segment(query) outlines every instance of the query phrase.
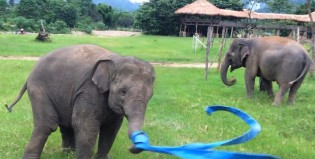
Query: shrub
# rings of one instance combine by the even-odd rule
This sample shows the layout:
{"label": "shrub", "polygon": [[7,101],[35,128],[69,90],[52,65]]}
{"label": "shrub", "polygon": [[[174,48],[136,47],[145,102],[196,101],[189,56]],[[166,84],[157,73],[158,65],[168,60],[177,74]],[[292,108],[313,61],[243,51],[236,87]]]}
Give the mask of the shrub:
{"label": "shrub", "polygon": [[53,23],[48,24],[47,31],[54,34],[67,34],[71,32],[67,25],[64,21],[56,20],[58,21],[56,21]]}
{"label": "shrub", "polygon": [[22,28],[26,31],[32,32],[35,31],[39,30],[39,24],[36,23],[34,19],[28,19],[24,17],[20,16],[18,18],[17,16],[14,20],[14,24],[15,23],[17,28],[19,29]]}
{"label": "shrub", "polygon": [[98,22],[94,24],[94,28],[97,30],[105,30],[106,29],[106,25],[102,22]]}

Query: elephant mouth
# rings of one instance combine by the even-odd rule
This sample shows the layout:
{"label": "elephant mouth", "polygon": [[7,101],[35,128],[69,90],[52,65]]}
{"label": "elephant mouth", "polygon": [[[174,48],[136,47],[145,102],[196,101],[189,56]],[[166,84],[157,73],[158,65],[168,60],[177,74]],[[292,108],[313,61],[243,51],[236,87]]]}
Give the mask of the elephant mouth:
{"label": "elephant mouth", "polygon": [[122,106],[117,106],[119,105],[115,106],[110,106],[111,110],[118,114],[124,115],[125,113]]}

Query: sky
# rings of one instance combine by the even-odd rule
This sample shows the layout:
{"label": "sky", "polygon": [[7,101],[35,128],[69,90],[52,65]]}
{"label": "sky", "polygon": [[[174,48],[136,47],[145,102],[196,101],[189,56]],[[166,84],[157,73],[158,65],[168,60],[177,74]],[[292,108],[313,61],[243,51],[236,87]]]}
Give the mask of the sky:
{"label": "sky", "polygon": [[150,0],[129,0],[134,3],[136,2],[139,3],[148,2]]}

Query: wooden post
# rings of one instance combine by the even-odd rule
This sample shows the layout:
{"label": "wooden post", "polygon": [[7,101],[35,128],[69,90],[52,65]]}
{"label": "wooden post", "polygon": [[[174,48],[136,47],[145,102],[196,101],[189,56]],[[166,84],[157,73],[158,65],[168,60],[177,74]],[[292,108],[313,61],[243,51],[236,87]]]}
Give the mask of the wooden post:
{"label": "wooden post", "polygon": [[209,65],[209,56],[211,45],[212,38],[213,34],[213,28],[212,26],[208,26],[207,33],[207,45],[206,52],[205,67],[205,79],[208,80],[208,75],[209,67],[208,63]]}
{"label": "wooden post", "polygon": [[229,45],[230,45],[233,37],[233,33],[234,27],[232,27],[231,30],[230,36],[230,40]]}
{"label": "wooden post", "polygon": [[186,37],[186,27],[187,29],[186,23],[184,26],[183,37]]}
{"label": "wooden post", "polygon": [[298,44],[300,41],[300,28],[301,27],[297,26],[297,34],[296,35],[298,36],[296,36]]}
{"label": "wooden post", "polygon": [[195,34],[198,34],[198,29],[197,31],[198,25],[196,25],[195,28]]}
{"label": "wooden post", "polygon": [[280,36],[280,29],[277,29],[276,32],[276,36]]}
{"label": "wooden post", "polygon": [[182,31],[182,25],[180,25],[179,37],[182,37],[183,36]]}
{"label": "wooden post", "polygon": [[219,72],[220,68],[221,62],[222,53],[225,43],[225,39],[226,31],[225,26],[223,26],[222,35],[221,41],[221,45],[219,51],[218,64],[217,69]]}
{"label": "wooden post", "polygon": [[219,36],[219,26],[217,26],[216,34],[216,38],[220,37]]}

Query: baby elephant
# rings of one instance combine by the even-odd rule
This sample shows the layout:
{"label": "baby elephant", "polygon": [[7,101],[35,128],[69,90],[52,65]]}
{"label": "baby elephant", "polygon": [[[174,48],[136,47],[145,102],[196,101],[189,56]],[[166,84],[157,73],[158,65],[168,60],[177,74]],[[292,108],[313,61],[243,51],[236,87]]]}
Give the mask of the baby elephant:
{"label": "baby elephant", "polygon": [[231,72],[235,69],[242,67],[245,67],[245,79],[247,94],[248,97],[252,97],[254,88],[255,78],[256,76],[261,77],[261,81],[264,85],[264,88],[267,92],[269,96],[274,97],[272,86],[272,81],[276,81],[280,88],[274,100],[273,105],[279,105],[282,101],[284,95],[289,89],[289,94],[288,103],[294,103],[297,90],[301,85],[310,67],[310,59],[305,49],[299,44],[293,40],[280,37],[259,37],[261,38],[239,39],[234,40],[227,53],[221,67],[221,78],[224,84],[229,86],[233,85],[237,80],[233,78],[227,81],[227,70],[231,65]]}
{"label": "baby elephant", "polygon": [[[56,50],[41,58],[30,74],[20,93],[13,103],[7,107],[10,112],[14,105],[18,102],[27,89],[32,106],[34,121],[34,128],[31,139],[25,149],[24,155],[24,159],[39,159],[46,141],[49,135],[56,130],[59,125],[62,136],[62,145],[64,149],[76,149],[78,159],[91,159],[93,156],[93,148],[98,137],[98,147],[96,158],[109,158],[108,154],[111,148],[117,133],[121,126],[124,115],[128,120],[128,131],[129,137],[135,130],[141,130],[143,126],[146,107],[153,94],[153,85],[155,78],[154,70],[151,64],[137,59],[133,57],[124,57],[113,53],[100,47],[92,45],[76,45]],[[134,153],[142,151],[131,146],[130,151]]]}

